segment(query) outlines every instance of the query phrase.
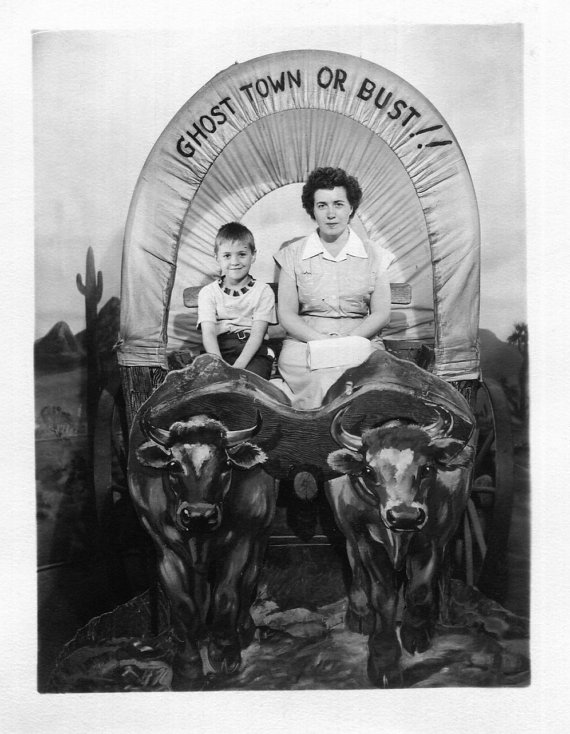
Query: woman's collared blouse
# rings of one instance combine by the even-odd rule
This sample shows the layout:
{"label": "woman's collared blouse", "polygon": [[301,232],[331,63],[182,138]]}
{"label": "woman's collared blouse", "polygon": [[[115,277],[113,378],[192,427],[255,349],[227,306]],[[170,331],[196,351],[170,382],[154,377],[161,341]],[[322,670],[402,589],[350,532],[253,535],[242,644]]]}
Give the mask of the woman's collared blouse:
{"label": "woman's collared blouse", "polygon": [[297,284],[299,303],[299,314],[305,318],[320,331],[318,318],[348,320],[363,318],[368,315],[371,296],[375,288],[378,276],[385,274],[394,257],[389,251],[362,241],[354,231],[349,230],[348,242],[335,259],[324,248],[316,232],[281,249],[274,257],[278,264]]}

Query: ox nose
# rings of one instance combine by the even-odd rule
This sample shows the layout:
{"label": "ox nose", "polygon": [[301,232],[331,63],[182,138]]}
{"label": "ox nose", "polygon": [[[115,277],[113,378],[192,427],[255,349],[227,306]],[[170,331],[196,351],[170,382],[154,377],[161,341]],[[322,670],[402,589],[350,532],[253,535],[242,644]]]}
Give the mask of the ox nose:
{"label": "ox nose", "polygon": [[186,503],[182,503],[178,511],[178,520],[183,529],[193,533],[206,533],[211,532],[217,529],[221,522],[221,508],[217,505],[206,503],[198,503],[192,504]]}
{"label": "ox nose", "polygon": [[389,529],[398,532],[414,531],[420,529],[425,523],[427,518],[426,513],[421,507],[404,507],[402,508],[391,508],[386,513],[386,522]]}

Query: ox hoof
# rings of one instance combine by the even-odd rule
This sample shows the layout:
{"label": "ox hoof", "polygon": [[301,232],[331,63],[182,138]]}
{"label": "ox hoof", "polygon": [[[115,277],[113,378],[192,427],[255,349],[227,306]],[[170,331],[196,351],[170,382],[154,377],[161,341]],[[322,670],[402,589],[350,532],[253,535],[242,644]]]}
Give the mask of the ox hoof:
{"label": "ox hoof", "polygon": [[201,659],[196,662],[189,663],[183,662],[174,663],[172,683],[171,687],[173,691],[180,691],[197,690],[202,687],[204,678],[202,670]]}
{"label": "ox hoof", "polygon": [[375,687],[387,689],[399,688],[403,688],[403,677],[402,672],[399,666],[384,667],[379,665],[377,661],[369,658],[367,670],[369,680]]}
{"label": "ox hoof", "polygon": [[380,635],[369,639],[369,655],[367,669],[368,676],[371,683],[377,687],[384,688],[398,688],[403,686],[403,678],[400,666],[400,659],[401,653],[400,646],[396,638],[391,636],[389,638]]}
{"label": "ox hoof", "polygon": [[239,645],[232,644],[230,645],[217,645],[214,641],[210,641],[206,648],[206,663],[210,673],[228,675],[238,672],[241,665],[241,651]]}
{"label": "ox hoof", "polygon": [[427,624],[420,626],[414,626],[403,621],[400,632],[400,636],[402,644],[405,650],[411,654],[424,652],[430,647],[432,634]]}

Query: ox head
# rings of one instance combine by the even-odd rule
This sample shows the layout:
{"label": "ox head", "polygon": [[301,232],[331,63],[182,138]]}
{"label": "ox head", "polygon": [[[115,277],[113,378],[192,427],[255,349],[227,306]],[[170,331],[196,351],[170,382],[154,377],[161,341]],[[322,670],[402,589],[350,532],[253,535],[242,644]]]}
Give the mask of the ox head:
{"label": "ox head", "polygon": [[436,479],[438,470],[465,466],[470,459],[461,453],[467,441],[459,441],[451,436],[453,425],[453,416],[438,406],[434,406],[438,416],[435,422],[428,425],[418,425],[402,419],[392,420],[367,430],[361,436],[350,433],[342,426],[342,418],[345,411],[340,411],[332,422],[331,433],[334,439],[342,448],[329,454],[328,462],[333,471],[350,476],[353,488],[363,502],[377,509],[385,526],[391,531],[400,532],[421,530],[428,520],[427,496]]}
{"label": "ox head", "polygon": [[261,428],[261,417],[258,411],[255,425],[244,430],[230,431],[219,421],[203,415],[194,416],[186,420],[173,423],[168,430],[152,426],[146,421],[141,421],[141,428],[148,441],[140,446],[136,452],[137,459],[142,465],[163,471],[168,485],[177,500],[176,521],[179,528],[194,533],[212,532],[219,527],[222,519],[222,501],[230,486],[232,468],[249,469],[268,460],[265,453],[257,446],[248,442]]}

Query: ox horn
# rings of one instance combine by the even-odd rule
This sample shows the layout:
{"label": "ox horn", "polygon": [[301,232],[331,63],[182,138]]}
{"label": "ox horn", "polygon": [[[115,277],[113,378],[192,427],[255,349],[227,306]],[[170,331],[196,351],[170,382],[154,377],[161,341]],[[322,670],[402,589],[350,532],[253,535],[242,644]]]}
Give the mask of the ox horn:
{"label": "ox horn", "polygon": [[145,420],[141,420],[141,429],[146,438],[151,440],[161,446],[165,446],[170,436],[170,431],[153,426]]}
{"label": "ox horn", "polygon": [[263,421],[259,409],[256,414],[256,421],[255,425],[249,428],[240,430],[230,431],[228,430],[226,434],[225,445],[229,448],[252,438],[260,431]]}
{"label": "ox horn", "polygon": [[454,423],[452,414],[439,406],[433,405],[434,408],[437,415],[436,420],[430,424],[421,426],[424,431],[431,437],[434,438],[437,436],[449,436],[453,428],[453,423]]}
{"label": "ox horn", "polygon": [[331,423],[330,432],[333,439],[336,443],[346,448],[357,451],[362,447],[362,437],[349,432],[343,427],[342,422],[345,413],[348,408],[344,408],[336,413]]}

